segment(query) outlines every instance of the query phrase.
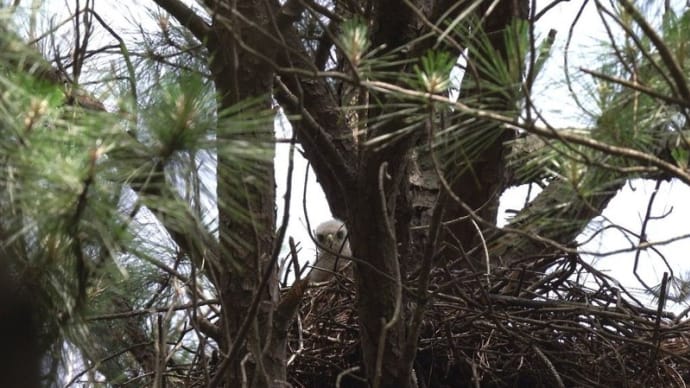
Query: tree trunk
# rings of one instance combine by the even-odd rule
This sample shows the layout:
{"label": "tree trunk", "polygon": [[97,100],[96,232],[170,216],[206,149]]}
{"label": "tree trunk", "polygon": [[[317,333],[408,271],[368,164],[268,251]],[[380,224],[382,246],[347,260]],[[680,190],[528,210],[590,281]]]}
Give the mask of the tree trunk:
{"label": "tree trunk", "polygon": [[[506,142],[514,138],[514,131],[502,129],[500,125],[487,120],[462,115],[455,122],[460,123],[467,122],[466,128],[458,131],[460,138],[449,142],[445,147],[450,147],[452,152],[458,152],[458,147],[468,156],[467,161],[460,165],[446,166],[445,173],[454,194],[460,199],[462,203],[449,199],[445,205],[444,221],[449,223],[443,235],[443,260],[447,263],[458,259],[461,266],[484,271],[485,263],[481,254],[469,255],[467,253],[480,244],[479,233],[487,234],[491,229],[485,226],[480,226],[480,230],[474,225],[466,207],[471,209],[483,219],[495,224],[500,196],[505,189],[504,170],[506,149]],[[459,100],[470,106],[491,111],[504,112],[508,116],[518,115],[516,103],[520,82],[519,78],[507,85],[497,85],[486,62],[478,61],[477,57],[487,57],[487,52],[469,50],[468,56],[468,66],[464,77]],[[489,38],[493,50],[499,54],[503,61],[523,61],[508,57],[507,45],[514,43],[505,41],[504,30],[515,20],[528,18],[529,1],[525,0],[504,0],[499,2],[490,14],[485,14],[493,2],[485,1],[479,8],[478,16],[484,18],[481,27]],[[475,157],[471,157],[473,150],[464,148],[462,136],[477,136],[476,131],[481,131],[482,140],[480,152]],[[486,91],[500,87],[503,92]],[[507,90],[513,86],[517,90]]]}
{"label": "tree trunk", "polygon": [[[272,313],[277,304],[279,295],[276,269],[264,288],[259,289],[264,272],[271,266],[275,224],[275,189],[273,160],[269,158],[249,171],[242,171],[239,183],[236,168],[219,147],[217,168],[220,248],[219,284],[223,315],[219,326],[227,331],[221,350],[226,354],[232,346],[240,346],[246,337],[247,349],[234,358],[226,370],[225,383],[228,387],[242,386],[242,363],[248,351],[252,361],[244,372],[252,379],[248,382],[252,387],[267,387],[286,379],[285,352],[267,354],[264,350],[272,328]],[[210,42],[212,76],[220,98],[220,110],[224,109],[249,99],[264,98],[257,110],[271,109],[270,98],[274,72],[268,65],[243,49],[243,45],[253,48],[269,48],[260,29],[269,30],[270,18],[263,6],[252,1],[238,1],[236,10],[254,23],[256,27],[251,26],[233,15],[230,9],[219,7],[214,17],[213,38]],[[246,128],[242,136],[250,144],[271,144],[273,140],[273,122],[269,121],[254,128]],[[233,213],[231,204],[238,204],[249,211],[250,219],[243,219]],[[256,316],[252,317],[251,305],[254,298],[260,298]],[[240,331],[247,317],[253,320],[245,334]],[[220,127],[218,133],[219,140],[227,136]],[[242,140],[236,133],[231,140]],[[229,263],[240,263],[237,268]],[[270,57],[271,53],[263,50]]]}

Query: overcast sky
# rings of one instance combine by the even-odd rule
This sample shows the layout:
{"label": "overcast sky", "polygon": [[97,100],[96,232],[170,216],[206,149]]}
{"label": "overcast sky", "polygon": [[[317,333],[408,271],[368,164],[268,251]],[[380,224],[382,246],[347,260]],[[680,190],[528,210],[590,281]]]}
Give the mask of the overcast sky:
{"label": "overcast sky", "polygon": [[[563,79],[563,50],[568,34],[568,30],[582,1],[562,2],[537,23],[537,36],[543,37],[552,28],[557,30],[554,52],[547,63],[542,76],[533,90],[541,93],[534,96],[537,105],[550,123],[555,127],[582,126],[586,121],[576,107],[565,85],[559,82]],[[289,234],[302,244],[301,258],[312,260],[315,254],[314,246],[309,237],[306,222],[307,216],[312,230],[320,223],[331,218],[326,201],[313,174],[309,173],[306,194],[307,214],[302,207],[304,181],[307,162],[296,152]],[[672,181],[661,184],[652,213],[656,216],[667,214],[664,218],[653,221],[648,225],[647,236],[649,241],[661,241],[689,233],[690,207],[687,200],[690,196],[690,189],[680,182]],[[609,223],[621,225],[635,233],[639,233],[650,195],[654,190],[654,182],[633,181],[622,190],[605,210],[603,217],[592,225],[598,228]],[[604,39],[603,27],[594,9],[593,1],[589,3],[574,31],[570,48],[569,67],[572,75],[577,76],[577,67],[593,67],[596,54],[602,50],[599,41]],[[96,6],[111,24],[131,33],[137,32],[132,23],[147,20],[145,6],[150,6],[154,2],[147,0],[132,0],[128,1],[97,1]],[[627,287],[642,289],[632,273],[634,254],[624,253],[595,259],[598,268],[609,271]],[[633,236],[627,236],[619,231],[611,231],[600,234],[581,248],[585,251],[608,252],[631,247],[639,241]],[[690,239],[683,239],[657,248],[666,259],[677,276],[690,269],[689,260],[686,256],[690,250]],[[665,268],[658,253],[647,251],[640,255],[638,274],[650,285],[658,284]],[[285,186],[288,145],[278,145],[276,157],[277,203],[281,216]],[[501,199],[501,224],[505,222],[505,209],[520,209],[525,201],[526,187],[509,189]],[[277,137],[290,138],[291,127],[284,117],[278,116],[275,121]],[[64,0],[50,0],[58,7],[53,15],[59,20],[61,12],[66,12]],[[552,1],[538,1],[539,6]],[[678,6],[682,7],[685,2],[677,0]],[[682,306],[673,306],[674,310],[682,310]],[[531,193],[536,196],[537,189]],[[587,236],[581,236],[583,242]]]}

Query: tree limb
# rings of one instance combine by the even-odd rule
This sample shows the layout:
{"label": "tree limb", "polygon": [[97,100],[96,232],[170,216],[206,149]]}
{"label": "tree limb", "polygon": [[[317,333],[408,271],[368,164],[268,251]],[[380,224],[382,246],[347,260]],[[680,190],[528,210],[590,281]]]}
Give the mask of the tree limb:
{"label": "tree limb", "polygon": [[179,0],[153,0],[156,4],[165,10],[171,15],[183,26],[189,29],[189,30],[199,41],[204,42],[209,38],[210,27],[196,12]]}

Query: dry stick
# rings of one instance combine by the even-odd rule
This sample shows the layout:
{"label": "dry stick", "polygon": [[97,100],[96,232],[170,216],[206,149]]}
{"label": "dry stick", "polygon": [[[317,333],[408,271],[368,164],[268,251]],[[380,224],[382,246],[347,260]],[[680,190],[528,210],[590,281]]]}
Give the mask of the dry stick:
{"label": "dry stick", "polygon": [[[560,3],[563,2],[567,2],[570,0],[555,0],[550,3],[542,8],[533,18],[533,22],[536,22],[542,17],[546,14],[554,7]],[[536,11],[537,7],[532,7],[532,9]]]}
{"label": "dry stick", "polygon": [[686,81],[686,77],[682,69],[662,39],[648,23],[636,7],[627,0],[621,0],[620,3],[626,11],[630,13],[634,20],[657,49],[661,58],[668,69],[683,99],[690,101],[690,90]]}
{"label": "dry stick", "polygon": [[240,361],[241,380],[242,388],[247,388],[248,386],[248,378],[246,370],[246,364],[249,360],[250,359],[250,355],[248,352],[243,358],[241,362]]}
{"label": "dry stick", "polygon": [[[275,33],[270,32],[254,21],[233,8],[231,11],[232,16],[242,21],[273,44],[286,49],[293,54],[297,55],[302,63],[312,65],[311,59],[307,54],[302,52],[296,48],[289,46],[284,40],[283,34],[278,31],[277,38]],[[276,64],[274,60],[262,53],[259,48],[253,48],[245,44],[237,33],[232,27],[228,27],[229,31],[237,40],[241,48],[270,64],[275,69],[280,69],[281,67]],[[313,71],[305,71],[306,74],[313,74],[319,70],[313,66]]]}
{"label": "dry stick", "polygon": [[[303,270],[300,266],[297,249],[293,237],[289,237],[288,241],[290,250],[290,256],[292,257],[291,264],[292,264],[295,278],[295,281],[300,281]],[[285,281],[287,283],[287,271]]]}
{"label": "dry stick", "polygon": [[[199,41],[204,42],[208,40],[211,30],[211,28],[202,17],[197,14],[195,10],[189,7],[180,0],[153,0],[157,5],[164,9],[177,20],[180,24],[188,29]],[[211,48],[208,44],[207,48]]]}
{"label": "dry stick", "polygon": [[[629,252],[636,249],[643,249],[661,246],[670,244],[677,241],[684,240],[690,238],[690,233],[672,237],[667,239],[654,241],[650,242],[648,241],[640,243],[638,246],[634,247],[617,249],[618,250],[607,251],[599,255],[601,256],[608,256]],[[597,253],[593,251],[580,251],[581,254],[586,254],[591,255]]]}
{"label": "dry stick", "polygon": [[[318,136],[322,138],[328,138],[330,133],[322,126],[318,122],[302,104],[300,99],[292,93],[285,83],[284,84],[278,75],[275,79],[276,85],[282,90],[281,94],[287,99],[289,103],[295,106],[300,112],[305,123],[315,130]],[[354,180],[354,174],[351,168],[335,149],[331,142],[326,142],[330,146],[322,151],[324,155],[329,155],[329,162],[336,160],[331,164],[334,171],[338,171],[338,176],[343,178],[343,185],[353,184]],[[313,136],[308,136],[307,141],[314,142]],[[302,202],[306,214],[306,200]],[[311,233],[311,229],[309,229],[310,237],[314,238]],[[308,167],[305,171],[306,176],[308,173]],[[306,191],[306,178],[304,189]],[[309,227],[308,220],[306,225]]]}
{"label": "dry stick", "polygon": [[[312,231],[308,213],[307,208],[307,187],[309,179],[309,173],[310,163],[308,160],[305,168],[303,189],[302,192],[302,206],[303,214],[305,217],[305,221],[307,229],[308,234],[313,243],[316,241]],[[276,82],[286,87],[286,91],[288,89],[278,78]]]}
{"label": "dry stick", "polygon": [[336,388],[340,388],[342,379],[345,376],[351,374],[360,370],[360,366],[356,366],[349,368],[342,371],[337,375],[336,382]]}
{"label": "dry stick", "polygon": [[[163,353],[164,357],[161,361],[161,367],[164,368],[172,358],[177,350],[178,351],[182,345],[182,337],[184,337],[186,331],[197,330],[193,326],[184,330],[182,328],[183,324],[186,328],[186,320],[180,320],[170,329],[173,333],[177,332],[183,335],[174,343],[170,349],[164,348],[167,352]],[[172,284],[177,289],[173,296],[173,300],[178,300],[182,297],[183,293],[181,289],[183,285],[179,284],[178,285]],[[170,309],[164,314],[163,320],[168,324],[172,323],[172,318],[175,310]],[[162,346],[165,347],[167,343],[167,331],[163,337],[162,335]],[[173,283],[177,283],[174,280]]]}
{"label": "dry stick", "polygon": [[[339,23],[343,21],[344,19],[342,16],[338,15],[327,8],[327,7],[320,4],[316,1],[312,0],[304,0],[307,6],[307,10],[314,14],[310,11],[314,11],[330,19]],[[320,18],[316,17],[314,18],[320,21]]]}
{"label": "dry stick", "polygon": [[[655,188],[650,197],[640,231],[639,236],[639,244],[646,242],[647,236],[647,228],[652,217],[652,210],[659,188],[660,190],[661,181],[657,181],[655,187]],[[633,270],[633,274],[643,287],[648,291],[652,291],[652,289],[641,277],[638,272],[639,261],[642,250],[638,248],[635,252]],[[666,263],[667,266],[671,272],[671,276],[673,276],[673,272],[670,266]]]}
{"label": "dry stick", "polygon": [[287,366],[290,366],[298,356],[302,353],[305,348],[304,344],[303,331],[303,326],[301,318],[298,314],[297,316],[296,323],[297,323],[298,343],[298,348],[288,359],[286,363]]}
{"label": "dry stick", "polygon": [[569,58],[570,46],[573,39],[575,27],[582,15],[589,0],[584,0],[578,10],[572,22],[569,27],[566,42],[563,51],[564,52],[563,59],[563,65],[565,81],[568,90],[578,108],[592,116],[592,112],[588,110],[578,96],[578,93],[573,88],[573,81],[571,80],[571,76],[569,72]]}
{"label": "dry stick", "polygon": [[[634,34],[626,24],[622,23],[618,17],[609,10],[604,7],[599,0],[595,0],[595,4],[596,10],[606,33],[606,37],[610,43],[613,55],[621,66],[629,73],[633,73],[634,71],[626,61],[627,54],[625,49],[620,47],[617,42],[618,38],[613,31],[609,21],[604,17],[607,15],[620,25],[620,26],[627,34],[626,38],[630,38],[641,50],[644,58],[648,59],[657,72],[661,73],[662,71],[650,56],[648,51],[641,47],[639,39]],[[670,81],[663,73],[662,76],[671,87]],[[630,47],[626,39],[627,48]]]}
{"label": "dry stick", "polygon": [[[610,10],[599,5],[599,0],[597,0],[597,11],[601,14],[605,14],[612,18],[627,35],[635,44],[636,48],[639,49],[643,57],[647,59],[658,75],[659,75],[663,78],[665,83],[675,92],[674,83],[668,77],[661,67],[654,59],[651,53],[646,46],[630,27],[615,14]],[[626,71],[633,74],[635,73],[634,69],[631,69],[625,61],[627,56],[625,48],[620,48],[615,44],[616,38],[608,25],[602,16],[601,18],[607,31],[608,37],[614,49],[616,56],[621,64],[625,67]]]}
{"label": "dry stick", "polygon": [[[555,300],[540,300],[496,294],[492,294],[488,297],[494,302],[531,309],[540,309],[546,311],[557,310],[562,312],[567,311],[588,313],[607,318],[617,320],[623,320],[630,319],[630,315],[622,312],[618,312],[619,308],[611,308],[578,302],[563,301]],[[649,308],[634,306],[628,306],[628,309],[639,315],[653,315],[665,318],[672,319],[676,316],[669,312],[660,312]],[[460,299],[451,295],[441,294],[438,296],[451,301]]]}
{"label": "dry stick", "polygon": [[474,219],[469,219],[477,232],[481,242],[485,259],[486,270],[485,274],[487,281],[488,287],[491,287],[490,280],[490,257],[488,249],[484,235],[482,231]]}
{"label": "dry stick", "polygon": [[[454,31],[458,24],[469,16],[478,7],[484,2],[477,0],[472,3],[466,6],[466,8],[456,17],[449,23],[447,28],[443,31],[437,39],[437,42],[441,42],[447,40],[449,35]],[[444,15],[439,19],[443,20],[448,15]],[[457,5],[464,4],[464,2],[456,2]],[[495,0],[493,5],[488,7],[490,8],[494,6],[497,1]]]}
{"label": "dry stick", "polygon": [[125,348],[117,352],[92,363],[89,367],[76,374],[72,379],[65,384],[64,388],[66,388],[76,383],[79,378],[90,371],[102,365],[106,362],[116,358],[139,347],[147,347],[154,344],[154,341],[148,341],[150,342],[139,343]]}
{"label": "dry stick", "polygon": [[[195,328],[195,333],[199,342],[199,344],[190,365],[198,365],[198,367],[202,369],[203,373],[202,377],[205,384],[207,384],[210,379],[208,364],[208,360],[206,356],[205,351],[206,346],[208,337],[204,335],[201,331]],[[194,371],[195,371],[194,367],[189,367],[186,374],[186,378],[189,382],[192,380]]]}
{"label": "dry stick", "polygon": [[[432,36],[434,32],[442,36],[443,32],[437,25],[430,21],[421,9],[419,9],[417,5],[413,4],[411,0],[403,0],[406,6],[410,8],[424,25],[431,30],[427,35]],[[460,56],[467,59],[466,55],[461,44],[452,37],[446,34],[444,41],[447,43],[460,53]],[[437,42],[434,46],[435,49],[441,41],[437,41]]]}
{"label": "dry stick", "polygon": [[86,208],[89,196],[89,192],[93,190],[92,188],[95,178],[95,167],[100,154],[97,148],[90,151],[88,174],[82,182],[83,187],[77,199],[75,210],[69,221],[69,234],[73,239],[71,246],[72,253],[76,259],[77,285],[77,298],[74,304],[71,308],[76,309],[83,307],[86,296],[86,286],[88,269],[86,267],[86,260],[81,242],[82,239],[77,236],[80,231],[79,227]]}
{"label": "dry stick", "polygon": [[663,101],[670,104],[676,104],[683,107],[690,108],[690,100],[684,100],[674,96],[665,95],[637,81],[629,81],[603,73],[598,71],[580,67],[579,70],[596,78],[598,78],[608,82],[614,83],[645,94]]}
{"label": "dry stick", "polygon": [[[535,43],[536,45],[534,30],[534,20],[536,8],[536,0],[531,0],[529,15],[528,17],[530,21],[528,31],[529,53],[529,62],[526,71],[526,80],[520,83],[526,101],[524,110],[525,112],[525,121],[529,122],[533,122],[532,113],[531,98],[530,98],[534,84],[538,71],[535,71],[537,56]],[[549,42],[548,50],[549,54],[555,38],[556,31],[552,29],[549,32],[549,39],[546,41]],[[548,56],[544,50],[540,50],[542,65],[545,60],[544,56]],[[518,51],[518,55],[521,57],[522,53]]]}
{"label": "dry stick", "polygon": [[537,346],[533,344],[532,348],[536,353],[544,362],[547,366],[547,368],[552,374],[557,383],[558,387],[565,388],[563,381],[555,367],[552,363],[541,350]]}
{"label": "dry stick", "polygon": [[[80,1],[76,0],[75,13],[74,20],[75,18],[74,27],[74,49],[72,54],[73,66],[73,79],[75,83],[76,83],[80,74],[81,64],[81,59],[79,54],[86,48],[81,46],[80,35],[80,26],[81,24],[79,18],[81,12],[80,8]],[[88,31],[85,30],[84,43],[88,43],[87,42]],[[87,0],[87,4],[84,8],[88,8],[88,0]]]}
{"label": "dry stick", "polygon": [[[390,321],[386,322],[385,316],[381,318],[382,329],[379,338],[373,388],[379,388],[382,371],[382,365],[385,348],[385,341],[389,330],[398,322],[400,315],[402,300],[402,283],[400,269],[396,254],[392,259],[395,279],[396,283],[396,297],[394,311]],[[387,203],[384,185],[384,180],[385,172],[388,162],[383,162],[379,169],[379,191],[384,220],[387,231],[392,239],[395,240],[395,233],[391,224],[387,208]]]}
{"label": "dry stick", "polygon": [[120,35],[115,32],[101,17],[101,16],[92,9],[87,9],[106,31],[118,41],[120,50],[125,62],[126,67],[127,69],[129,85],[132,95],[132,100],[137,102],[137,91],[136,76],[134,67],[131,61],[130,54],[124,41]]}
{"label": "dry stick", "polygon": [[661,317],[666,300],[667,296],[667,284],[669,275],[668,272],[664,272],[662,280],[656,317],[654,328],[654,334],[653,339],[655,346],[654,351],[651,357],[650,362],[651,366],[656,363],[660,345],[660,329]]}
{"label": "dry stick", "polygon": [[162,379],[164,378],[163,373],[163,361],[165,357],[164,353],[165,340],[163,334],[162,316],[159,313],[156,317],[156,331],[155,356],[155,364],[154,377],[153,388],[160,388],[164,385]]}
{"label": "dry stick", "polygon": [[93,321],[104,320],[121,319],[133,317],[141,315],[153,314],[159,312],[165,312],[170,310],[174,310],[176,311],[189,309],[198,306],[216,304],[220,303],[218,299],[209,299],[201,302],[178,305],[172,305],[164,307],[139,310],[92,316],[86,318],[86,321]]}

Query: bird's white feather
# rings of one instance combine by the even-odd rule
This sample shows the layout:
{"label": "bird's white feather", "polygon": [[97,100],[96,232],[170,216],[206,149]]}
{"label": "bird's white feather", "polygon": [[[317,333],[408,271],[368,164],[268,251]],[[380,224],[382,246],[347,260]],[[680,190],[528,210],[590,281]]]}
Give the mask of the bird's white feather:
{"label": "bird's white feather", "polygon": [[351,256],[351,254],[346,227],[342,221],[334,219],[320,224],[315,231],[315,237],[317,241],[317,258],[309,275],[310,281],[316,283],[322,282],[332,279],[333,273],[343,269],[348,262],[347,257]]}

